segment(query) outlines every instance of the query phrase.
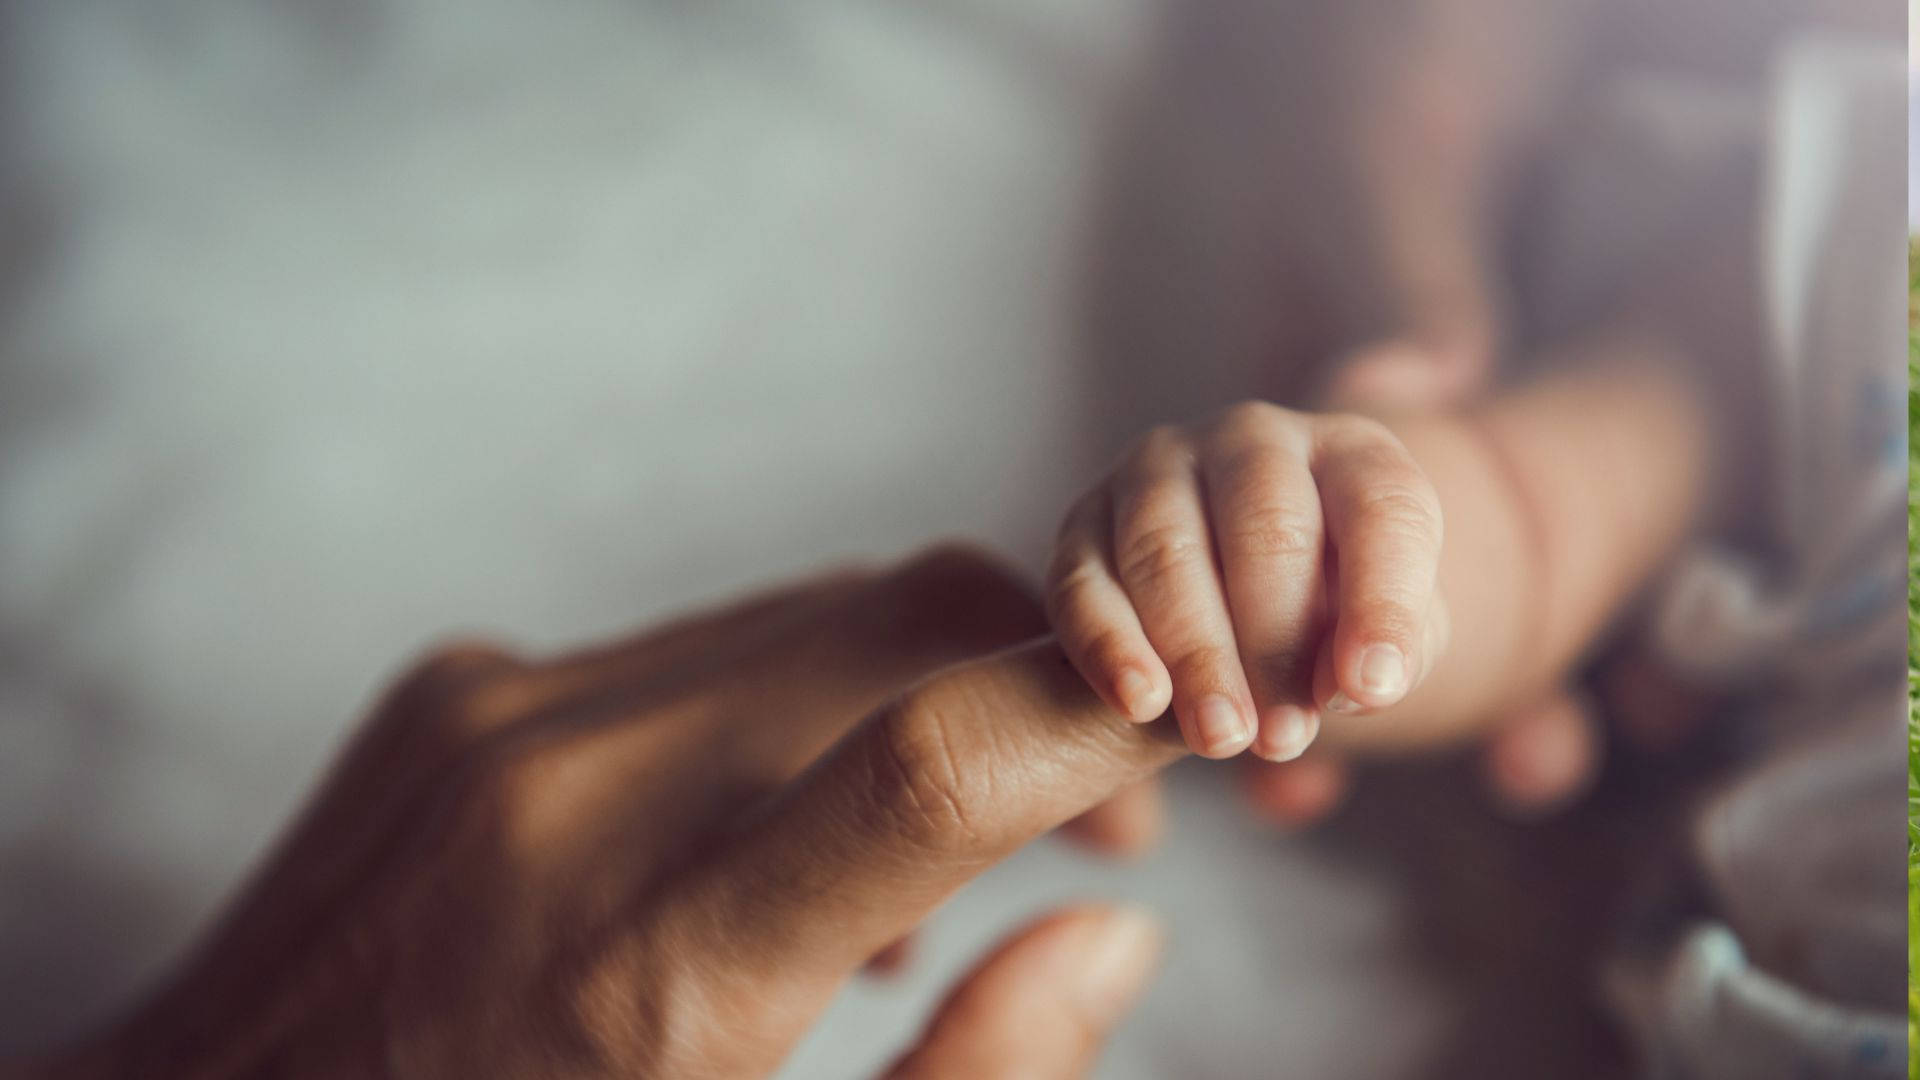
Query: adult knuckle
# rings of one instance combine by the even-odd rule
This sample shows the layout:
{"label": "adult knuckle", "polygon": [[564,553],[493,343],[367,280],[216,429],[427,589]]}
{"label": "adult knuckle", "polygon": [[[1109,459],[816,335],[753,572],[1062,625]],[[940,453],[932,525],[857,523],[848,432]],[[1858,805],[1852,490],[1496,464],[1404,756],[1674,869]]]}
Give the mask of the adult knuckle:
{"label": "adult knuckle", "polygon": [[430,650],[414,664],[389,693],[383,713],[397,722],[416,727],[446,743],[464,744],[501,726],[513,712],[511,687],[526,665],[521,659],[491,643],[470,640],[446,643]]}
{"label": "adult knuckle", "polygon": [[437,643],[415,662],[415,672],[423,677],[438,678],[450,678],[477,671],[485,671],[513,665],[517,659],[501,646],[486,639],[474,638],[457,638]]}
{"label": "adult knuckle", "polygon": [[516,865],[529,865],[558,850],[555,840],[565,834],[576,794],[590,788],[583,771],[593,768],[593,762],[562,739],[512,742],[480,757],[466,787],[466,825],[481,843]]}
{"label": "adult knuckle", "polygon": [[569,967],[575,973],[560,988],[574,1035],[597,1058],[594,1075],[668,1077],[713,1075],[713,1059],[722,1048],[737,1043],[741,1025],[751,1017],[754,1000],[717,971],[706,945],[712,934],[707,911],[690,915],[684,905],[655,899],[639,912],[628,933],[613,935],[605,945]]}
{"label": "adult knuckle", "polygon": [[1003,561],[983,548],[964,543],[946,542],[923,551],[903,564],[885,583],[885,603],[896,613],[895,628],[908,643],[936,644],[964,651],[1002,646],[1044,631],[1045,620],[1041,602],[1033,587]]}
{"label": "adult knuckle", "polygon": [[508,678],[477,686],[443,717],[443,725],[451,736],[466,740],[482,740],[506,729],[538,711],[535,689],[523,680]]}
{"label": "adult knuckle", "polygon": [[544,791],[550,791],[556,772],[550,751],[513,746],[487,757],[478,771],[477,790],[484,807],[504,818],[517,820],[526,816],[542,797]]}
{"label": "adult knuckle", "polygon": [[915,847],[944,853],[968,847],[980,840],[979,810],[985,785],[981,771],[963,766],[957,746],[955,723],[936,681],[902,696],[880,714],[874,746],[872,795],[892,827]]}
{"label": "adult knuckle", "polygon": [[1007,572],[1003,564],[985,548],[965,541],[948,539],[939,541],[916,552],[902,564],[898,575],[935,587],[963,584],[981,579],[1005,576]]}
{"label": "adult knuckle", "polygon": [[644,925],[633,934],[620,938],[579,964],[579,972],[559,989],[574,1034],[614,1075],[674,1075],[666,1069],[679,1066],[691,1056],[675,1049],[700,1044],[699,1025],[686,1023],[690,1017],[676,1006],[695,997],[699,989],[675,950],[657,949],[648,939],[651,926]]}
{"label": "adult knuckle", "polygon": [[517,661],[506,651],[490,643],[477,640],[460,640],[443,643],[430,649],[412,664],[399,685],[397,692],[434,700],[457,699],[485,681],[517,667]]}

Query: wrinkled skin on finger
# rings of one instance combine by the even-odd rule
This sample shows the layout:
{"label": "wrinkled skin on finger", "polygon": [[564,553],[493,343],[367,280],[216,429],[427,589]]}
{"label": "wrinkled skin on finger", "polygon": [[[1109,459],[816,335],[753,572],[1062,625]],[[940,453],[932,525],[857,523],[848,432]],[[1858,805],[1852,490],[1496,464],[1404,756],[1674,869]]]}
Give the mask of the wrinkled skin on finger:
{"label": "wrinkled skin on finger", "polygon": [[1011,645],[1046,629],[1035,598],[1011,574],[972,552],[940,548],[888,573],[843,572],[587,652],[538,661],[485,644],[452,644],[421,661],[386,693],[285,839],[190,960],[149,1001],[104,1036],[28,1075],[374,1075],[447,1076],[755,1075],[775,1065],[805,1023],[763,1025],[779,1034],[762,1046],[736,1022],[754,1003],[717,999],[699,972],[716,946],[655,930],[651,913],[681,873],[753,823],[755,810],[881,704],[946,666]]}

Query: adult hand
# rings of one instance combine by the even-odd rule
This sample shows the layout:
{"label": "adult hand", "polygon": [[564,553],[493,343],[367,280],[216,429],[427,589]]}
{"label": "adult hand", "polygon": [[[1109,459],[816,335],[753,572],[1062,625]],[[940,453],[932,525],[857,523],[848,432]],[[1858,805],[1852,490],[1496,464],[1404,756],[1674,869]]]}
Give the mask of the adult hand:
{"label": "adult hand", "polygon": [[[1043,630],[1036,602],[1007,575],[974,555],[942,550],[883,576],[840,574],[589,652],[535,662],[481,644],[445,649],[399,681],[375,710],[291,833],[193,958],[143,1007],[92,1042],[16,1074],[33,1077],[275,1075],[751,1077],[771,1072],[847,978],[968,879],[1029,841],[1181,755],[1178,742],[1102,707],[1049,639],[950,667]],[[965,980],[892,1076],[1079,1075],[1151,970],[1156,940],[1150,923],[1128,912],[1086,906],[1053,914],[1013,938]]]}

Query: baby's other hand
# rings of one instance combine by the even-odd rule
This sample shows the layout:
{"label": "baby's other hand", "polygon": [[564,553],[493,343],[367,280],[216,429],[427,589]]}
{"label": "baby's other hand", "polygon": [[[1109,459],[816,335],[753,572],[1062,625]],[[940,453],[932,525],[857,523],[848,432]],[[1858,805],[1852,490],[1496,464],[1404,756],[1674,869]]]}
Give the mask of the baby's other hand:
{"label": "baby's other hand", "polygon": [[1112,474],[1073,505],[1063,524],[1048,577],[1048,612],[1065,650],[1098,694],[1140,723],[1173,709],[1190,749],[1209,757],[1229,757],[1249,747],[1268,760],[1288,761],[1307,749],[1318,732],[1321,712],[1354,716],[1396,704],[1418,685],[1445,646],[1448,620],[1435,586],[1442,538],[1441,507],[1433,487],[1406,449],[1385,426],[1360,416],[1301,413],[1258,401],[1236,405],[1204,425],[1154,428],[1136,443]]}

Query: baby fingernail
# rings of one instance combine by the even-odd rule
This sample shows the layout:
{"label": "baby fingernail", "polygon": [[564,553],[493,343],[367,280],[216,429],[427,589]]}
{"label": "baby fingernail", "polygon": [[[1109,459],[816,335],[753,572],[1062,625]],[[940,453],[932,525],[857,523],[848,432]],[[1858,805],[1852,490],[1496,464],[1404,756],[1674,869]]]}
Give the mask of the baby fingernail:
{"label": "baby fingernail", "polygon": [[1261,735],[1260,756],[1270,761],[1283,762],[1298,758],[1311,744],[1319,729],[1318,714],[1294,705],[1280,705],[1269,711]]}
{"label": "baby fingernail", "polygon": [[1196,732],[1202,744],[1202,751],[1209,755],[1226,755],[1236,752],[1250,742],[1253,734],[1250,726],[1232,700],[1223,695],[1215,694],[1202,700],[1196,710],[1194,718]]}
{"label": "baby fingernail", "polygon": [[1385,645],[1371,645],[1362,652],[1359,668],[1359,681],[1368,693],[1387,699],[1396,700],[1407,691],[1407,667],[1404,656],[1397,648]]}
{"label": "baby fingernail", "polygon": [[1149,702],[1153,689],[1151,680],[1138,669],[1130,667],[1122,670],[1116,678],[1116,692],[1128,717],[1143,722],[1153,718],[1142,714],[1151,707]]}
{"label": "baby fingernail", "polygon": [[1350,715],[1362,711],[1362,707],[1343,692],[1336,692],[1326,703],[1324,707],[1327,711],[1343,715]]}

